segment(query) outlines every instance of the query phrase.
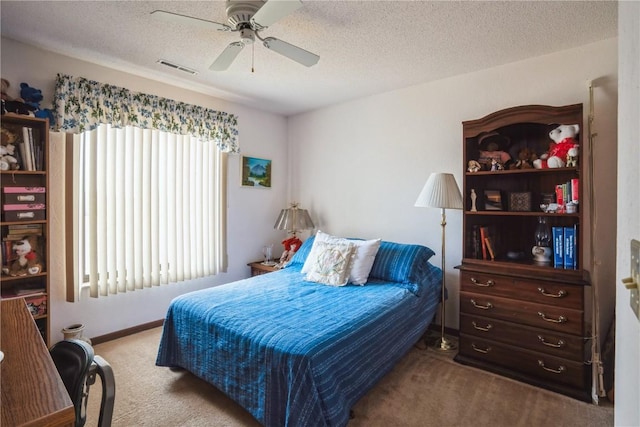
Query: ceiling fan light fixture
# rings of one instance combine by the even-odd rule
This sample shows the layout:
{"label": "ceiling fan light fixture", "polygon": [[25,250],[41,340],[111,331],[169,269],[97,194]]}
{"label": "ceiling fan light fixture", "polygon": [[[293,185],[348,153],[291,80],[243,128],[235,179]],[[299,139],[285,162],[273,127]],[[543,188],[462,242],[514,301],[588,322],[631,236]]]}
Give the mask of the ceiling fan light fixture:
{"label": "ceiling fan light fixture", "polygon": [[242,28],[240,31],[240,40],[243,44],[247,45],[252,44],[256,41],[255,40],[256,35],[254,30],[250,28]]}

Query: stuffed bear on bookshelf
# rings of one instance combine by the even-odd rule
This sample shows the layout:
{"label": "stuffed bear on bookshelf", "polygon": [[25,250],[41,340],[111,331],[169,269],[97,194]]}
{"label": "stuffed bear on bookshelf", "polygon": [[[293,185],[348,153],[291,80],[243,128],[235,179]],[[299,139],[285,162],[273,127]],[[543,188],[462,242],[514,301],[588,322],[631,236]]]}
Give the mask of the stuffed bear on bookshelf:
{"label": "stuffed bear on bookshelf", "polygon": [[540,156],[540,159],[534,161],[534,166],[536,169],[557,168],[561,168],[566,166],[568,153],[570,149],[578,147],[578,142],[577,135],[579,134],[580,128],[577,123],[572,125],[560,125],[549,132],[549,136],[552,140],[546,153]]}
{"label": "stuffed bear on bookshelf", "polygon": [[8,129],[2,127],[0,137],[0,170],[14,170],[21,169],[16,155],[16,145],[18,138],[16,134]]}
{"label": "stuffed bear on bookshelf", "polygon": [[11,276],[21,276],[38,274],[43,271],[44,268],[42,258],[40,254],[40,247],[37,236],[30,236],[14,242],[12,248],[17,257],[9,267],[3,267],[3,272]]}

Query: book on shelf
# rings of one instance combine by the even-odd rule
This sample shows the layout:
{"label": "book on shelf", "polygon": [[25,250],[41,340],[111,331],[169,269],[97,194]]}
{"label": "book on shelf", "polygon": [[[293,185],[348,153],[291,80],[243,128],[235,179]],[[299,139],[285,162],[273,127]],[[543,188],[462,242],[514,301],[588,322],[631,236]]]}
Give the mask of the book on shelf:
{"label": "book on shelf", "polygon": [[564,254],[563,263],[565,269],[575,269],[575,252],[574,254],[575,246],[575,231],[573,227],[564,227],[563,233],[564,235]]}
{"label": "book on shelf", "polygon": [[486,239],[489,235],[488,227],[484,226],[480,226],[480,241],[481,245],[482,257],[483,260],[487,260],[487,250]]}
{"label": "book on shelf", "polygon": [[564,268],[564,251],[563,247],[564,241],[564,231],[563,227],[552,227],[553,255],[553,266],[556,268]]}
{"label": "book on shelf", "polygon": [[492,261],[495,260],[495,256],[493,248],[493,245],[489,236],[488,236],[484,238],[485,243],[487,252],[489,254],[490,258]]}
{"label": "book on shelf", "polygon": [[579,202],[579,180],[578,178],[574,178],[570,180],[571,192],[571,199],[574,203]]}

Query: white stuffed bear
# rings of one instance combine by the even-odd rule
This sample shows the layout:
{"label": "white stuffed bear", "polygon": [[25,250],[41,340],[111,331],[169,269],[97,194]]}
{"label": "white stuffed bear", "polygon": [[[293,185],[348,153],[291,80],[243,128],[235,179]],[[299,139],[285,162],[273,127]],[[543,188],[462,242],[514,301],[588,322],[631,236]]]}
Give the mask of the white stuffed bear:
{"label": "white stuffed bear", "polygon": [[15,151],[15,146],[12,144],[5,145],[0,145],[0,170],[6,171],[19,169],[18,160],[14,157]]}
{"label": "white stuffed bear", "polygon": [[577,136],[580,129],[577,123],[572,125],[561,125],[549,132],[549,136],[553,141],[549,146],[548,152],[540,156],[540,159],[535,160],[533,164],[536,169],[555,168],[565,167],[569,150],[573,148],[577,149],[578,145]]}

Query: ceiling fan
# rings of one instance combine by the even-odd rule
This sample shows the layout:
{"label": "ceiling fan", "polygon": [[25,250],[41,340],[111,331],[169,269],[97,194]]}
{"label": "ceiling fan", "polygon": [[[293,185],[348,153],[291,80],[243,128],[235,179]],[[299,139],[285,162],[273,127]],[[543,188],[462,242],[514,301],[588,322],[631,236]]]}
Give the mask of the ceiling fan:
{"label": "ceiling fan", "polygon": [[262,42],[265,47],[308,67],[315,65],[319,61],[319,56],[294,45],[272,37],[261,38],[260,32],[296,10],[302,6],[302,2],[298,0],[226,0],[227,24],[220,23],[203,19],[161,10],[156,10],[150,13],[155,17],[178,23],[183,23],[226,32],[239,32],[240,40],[230,43],[215,60],[209,68],[214,71],[223,71],[227,69],[245,46],[253,44],[256,38]]}

